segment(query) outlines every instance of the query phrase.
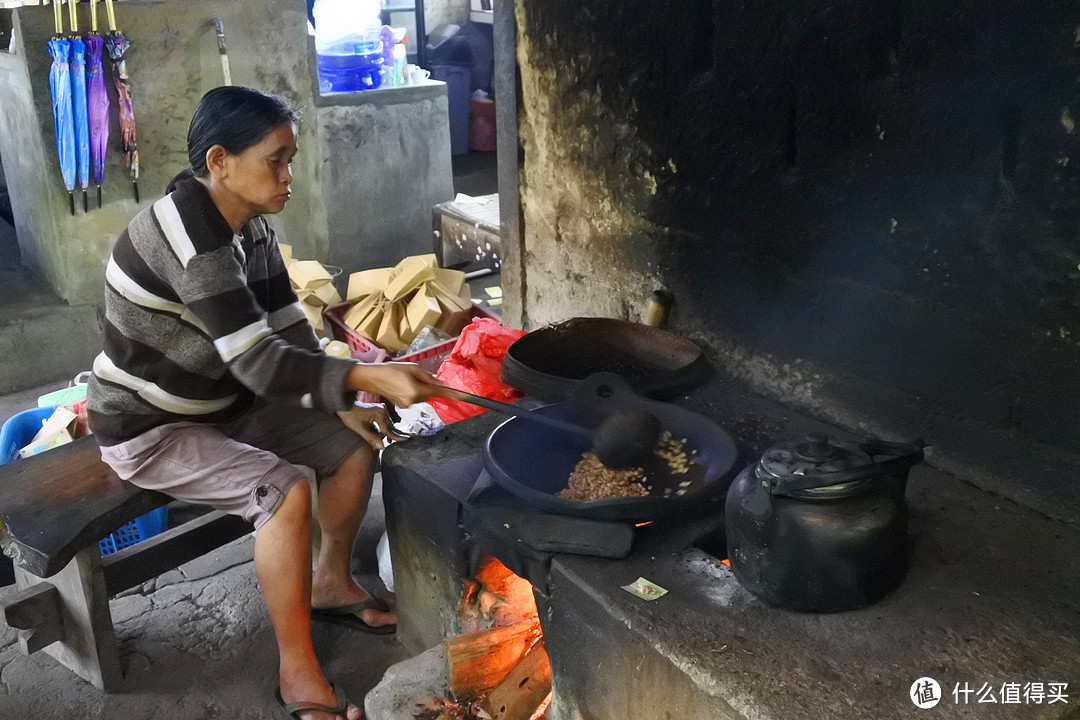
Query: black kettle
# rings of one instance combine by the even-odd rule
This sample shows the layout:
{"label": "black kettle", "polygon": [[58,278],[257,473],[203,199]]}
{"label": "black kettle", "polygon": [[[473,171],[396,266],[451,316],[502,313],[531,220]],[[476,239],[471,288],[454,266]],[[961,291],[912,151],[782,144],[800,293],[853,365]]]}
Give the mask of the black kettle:
{"label": "black kettle", "polygon": [[885,596],[901,583],[908,565],[906,485],[909,469],[923,460],[922,446],[873,440],[857,444],[833,441],[825,433],[815,433],[800,441],[784,443],[767,450],[759,462],[746,468],[731,485],[726,498],[726,528],[728,557],[735,576],[744,587],[770,605],[808,612],[832,612],[864,607]]}

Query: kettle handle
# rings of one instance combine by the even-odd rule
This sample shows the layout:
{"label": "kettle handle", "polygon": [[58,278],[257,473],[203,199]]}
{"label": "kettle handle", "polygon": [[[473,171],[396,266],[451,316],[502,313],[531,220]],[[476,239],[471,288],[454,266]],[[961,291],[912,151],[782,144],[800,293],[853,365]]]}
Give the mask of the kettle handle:
{"label": "kettle handle", "polygon": [[790,492],[820,488],[861,480],[892,471],[908,469],[924,460],[924,444],[920,439],[914,443],[896,443],[873,439],[859,444],[859,448],[872,457],[876,455],[895,455],[890,459],[851,469],[838,472],[792,475],[776,480],[771,489],[772,494],[786,494]]}

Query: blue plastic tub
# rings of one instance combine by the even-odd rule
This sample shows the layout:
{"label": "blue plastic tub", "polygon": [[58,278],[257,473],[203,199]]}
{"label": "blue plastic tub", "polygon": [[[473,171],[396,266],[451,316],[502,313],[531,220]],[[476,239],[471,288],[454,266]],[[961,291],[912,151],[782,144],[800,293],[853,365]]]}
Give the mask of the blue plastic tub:
{"label": "blue plastic tub", "polygon": [[54,411],[55,407],[41,407],[20,412],[5,421],[0,429],[0,465],[6,464],[17,458],[18,451],[32,440],[34,435],[41,429],[42,423],[50,417]]}
{"label": "blue plastic tub", "polygon": [[321,92],[350,92],[377,89],[382,85],[382,56],[380,51],[366,54],[339,54],[317,55],[317,65]]}
{"label": "blue plastic tub", "polygon": [[[32,440],[34,435],[41,429],[42,422],[50,417],[55,409],[54,407],[43,407],[20,412],[5,421],[0,431],[0,466],[16,459],[18,451]],[[107,537],[99,541],[99,549],[103,557],[119,550],[165,531],[167,524],[167,507],[162,507],[143,515],[117,529]]]}

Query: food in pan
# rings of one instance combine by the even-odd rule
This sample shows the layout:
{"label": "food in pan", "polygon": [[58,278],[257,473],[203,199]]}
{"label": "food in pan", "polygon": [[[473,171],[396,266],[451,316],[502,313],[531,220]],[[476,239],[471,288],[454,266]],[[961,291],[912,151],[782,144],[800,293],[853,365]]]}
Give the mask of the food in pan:
{"label": "food in pan", "polygon": [[686,474],[689,470],[692,462],[685,449],[686,439],[675,440],[669,432],[663,431],[658,439],[654,454],[665,461],[673,474]]}
{"label": "food in pan", "polygon": [[643,469],[615,470],[602,464],[595,454],[586,452],[570,474],[567,487],[557,493],[558,497],[576,501],[586,501],[611,497],[645,496],[649,494],[644,485],[645,475]]}
{"label": "food in pan", "polygon": [[[689,479],[656,491],[649,483],[644,468],[616,470],[603,465],[594,453],[585,452],[570,474],[567,487],[557,493],[560,498],[576,501],[588,501],[605,498],[624,497],[643,497],[652,494],[666,496],[680,496],[686,494],[692,483]],[[687,451],[685,438],[676,440],[669,432],[665,431],[658,438],[653,454],[659,461],[654,471],[674,475],[686,475],[694,464],[693,457],[697,451]]]}

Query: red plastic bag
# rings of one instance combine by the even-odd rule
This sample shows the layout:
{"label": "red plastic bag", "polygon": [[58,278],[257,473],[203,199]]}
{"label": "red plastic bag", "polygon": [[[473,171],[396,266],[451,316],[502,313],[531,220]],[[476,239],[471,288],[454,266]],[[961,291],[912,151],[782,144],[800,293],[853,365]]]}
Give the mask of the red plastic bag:
{"label": "red plastic bag", "polygon": [[[511,344],[524,335],[523,331],[505,327],[490,318],[476,318],[462,332],[453,349],[440,366],[437,376],[450,387],[502,402],[512,402],[522,396],[520,392],[502,382],[500,378],[502,360]],[[484,409],[467,403],[432,397],[429,402],[444,423],[456,422],[483,413]]]}

